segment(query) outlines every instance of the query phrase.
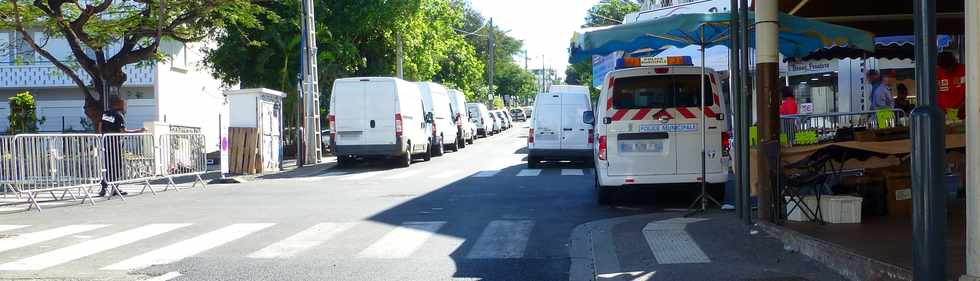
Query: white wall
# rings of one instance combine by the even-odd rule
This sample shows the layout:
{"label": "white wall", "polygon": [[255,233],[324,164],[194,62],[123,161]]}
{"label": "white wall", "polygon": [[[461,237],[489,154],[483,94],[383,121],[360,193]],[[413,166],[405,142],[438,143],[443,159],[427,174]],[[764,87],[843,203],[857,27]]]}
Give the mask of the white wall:
{"label": "white wall", "polygon": [[159,95],[158,101],[159,109],[157,120],[173,125],[199,127],[206,136],[208,152],[218,150],[219,132],[219,116],[224,112],[225,102],[221,83],[212,77],[208,69],[200,64],[204,55],[200,50],[203,44],[190,44],[186,45],[175,42],[169,42],[161,46],[163,52],[175,54],[170,60],[157,63],[157,80],[155,92]]}
{"label": "white wall", "polygon": [[[78,89],[70,88],[37,88],[39,89],[28,89],[35,98],[38,108],[37,113],[38,117],[47,119],[39,128],[42,132],[60,132],[64,129],[84,130],[80,120],[85,117],[83,107],[84,103],[82,94]],[[136,128],[141,127],[144,121],[151,121],[156,119],[156,105],[150,88],[134,87],[123,87],[121,91],[128,102],[126,121],[127,127]],[[9,108],[8,98],[17,93],[24,91],[23,89],[0,91],[0,132],[5,132],[9,125],[7,119]]]}

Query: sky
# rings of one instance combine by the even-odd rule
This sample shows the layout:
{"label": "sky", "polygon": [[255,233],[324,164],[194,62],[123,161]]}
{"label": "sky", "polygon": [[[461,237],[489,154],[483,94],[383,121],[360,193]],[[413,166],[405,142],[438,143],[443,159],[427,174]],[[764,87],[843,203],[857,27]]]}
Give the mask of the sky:
{"label": "sky", "polygon": [[[564,71],[568,63],[568,48],[572,34],[580,28],[588,11],[599,0],[470,0],[473,7],[482,13],[487,18],[493,17],[494,25],[505,31],[510,30],[509,35],[524,42],[524,46],[528,53],[530,68],[541,68],[543,55],[543,61],[546,66],[556,69],[560,76],[564,77]],[[516,57],[520,64],[524,64],[523,57]]]}

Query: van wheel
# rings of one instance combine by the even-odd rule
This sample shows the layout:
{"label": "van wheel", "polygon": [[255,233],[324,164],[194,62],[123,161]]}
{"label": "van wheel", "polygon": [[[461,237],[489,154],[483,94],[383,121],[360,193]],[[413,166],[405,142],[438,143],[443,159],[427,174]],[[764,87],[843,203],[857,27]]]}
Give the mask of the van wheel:
{"label": "van wheel", "polygon": [[428,145],[426,150],[423,155],[423,160],[426,161],[430,161],[432,158],[432,149],[431,145]]}
{"label": "van wheel", "polygon": [[444,147],[444,143],[440,142],[436,143],[434,146],[433,156],[440,156],[444,155],[445,152]]}
{"label": "van wheel", "polygon": [[465,148],[467,143],[467,140],[461,137],[461,138],[457,140],[457,144],[459,145],[459,148]]}
{"label": "van wheel", "polygon": [[603,206],[610,205],[613,203],[616,192],[613,188],[599,185],[598,176],[597,174],[595,178],[595,183],[597,194],[597,203]]}
{"label": "van wheel", "polygon": [[539,165],[539,159],[535,157],[530,157],[529,155],[528,159],[527,166],[529,169],[536,169]]}
{"label": "van wheel", "polygon": [[347,168],[353,166],[354,162],[354,157],[346,156],[338,156],[337,159],[337,166],[341,168]]}
{"label": "van wheel", "polygon": [[412,155],[410,150],[403,155],[398,157],[398,159],[399,159],[397,163],[399,167],[404,167],[402,168],[409,167],[412,163]]}
{"label": "van wheel", "polygon": [[458,152],[460,148],[460,141],[456,139],[452,145],[450,145],[450,150],[454,152]]}

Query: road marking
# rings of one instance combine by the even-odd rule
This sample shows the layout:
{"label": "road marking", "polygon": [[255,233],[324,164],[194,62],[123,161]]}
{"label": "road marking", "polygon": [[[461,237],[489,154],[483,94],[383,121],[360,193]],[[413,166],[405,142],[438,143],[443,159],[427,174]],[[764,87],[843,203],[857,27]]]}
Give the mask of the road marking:
{"label": "road marking", "polygon": [[499,170],[490,170],[488,171],[481,171],[473,175],[473,177],[477,178],[481,178],[492,177],[496,175],[496,174],[500,172]]}
{"label": "road marking", "polygon": [[413,176],[422,172],[422,170],[410,170],[387,177],[384,179],[404,179]]}
{"label": "road marking", "polygon": [[269,259],[274,258],[287,258],[292,257],[304,251],[312,248],[324,243],[338,234],[350,229],[356,223],[320,223],[274,244],[268,246],[249,255],[249,258]]}
{"label": "road marking", "polygon": [[561,175],[564,176],[580,176],[584,175],[584,173],[582,169],[562,169],[561,171]]}
{"label": "road marking", "polygon": [[369,172],[366,172],[354,174],[343,178],[340,180],[349,181],[362,180],[377,176],[385,172],[386,171],[373,171]]}
{"label": "road marking", "polygon": [[626,277],[632,278],[627,280],[638,281],[647,281],[651,279],[657,271],[644,272],[646,271],[635,271],[631,272],[623,272],[615,273],[597,274],[597,280],[604,280],[608,279],[617,280],[621,280]]}
{"label": "road marking", "polygon": [[190,225],[191,224],[152,224],[87,241],[67,247],[51,251],[16,261],[0,265],[0,270],[39,270],[95,254],[122,246]]}
{"label": "road marking", "polygon": [[393,230],[370,246],[359,253],[357,257],[364,258],[374,258],[383,259],[404,258],[409,256],[438,231],[446,223],[441,221],[434,221],[430,222],[406,222]]}
{"label": "road marking", "polygon": [[431,176],[431,178],[449,178],[461,172],[458,170],[448,170]]}
{"label": "road marking", "polygon": [[659,264],[711,263],[711,261],[685,229],[688,224],[707,220],[708,219],[686,218],[676,218],[665,220],[652,222],[646,225],[643,229],[643,233],[651,250]]}
{"label": "road marking", "polygon": [[542,169],[523,169],[516,175],[519,177],[530,177],[537,176],[541,173]]}
{"label": "road marking", "polygon": [[145,280],[147,281],[166,281],[182,276],[182,274],[176,271],[172,272],[171,272],[158,276],[148,279]]}
{"label": "road marking", "polygon": [[252,223],[250,224],[235,224],[179,242],[140,255],[102,268],[102,270],[132,270],[139,269],[159,264],[169,264],[219,246],[263,229],[270,227],[275,224],[269,223]]}
{"label": "road marking", "polygon": [[473,247],[466,256],[469,259],[508,259],[521,258],[524,253],[534,222],[529,220],[521,220],[517,221],[505,220],[496,220],[489,223],[482,233]]}
{"label": "road marking", "polygon": [[28,227],[30,225],[0,225],[0,232],[24,228]]}
{"label": "road marking", "polygon": [[318,175],[304,178],[299,178],[295,180],[299,181],[317,181],[339,176],[347,175],[349,173],[347,172],[329,172],[322,174]]}
{"label": "road marking", "polygon": [[109,226],[105,224],[99,224],[97,225],[71,225],[37,232],[22,234],[7,238],[0,239],[0,252],[18,248],[58,238]]}

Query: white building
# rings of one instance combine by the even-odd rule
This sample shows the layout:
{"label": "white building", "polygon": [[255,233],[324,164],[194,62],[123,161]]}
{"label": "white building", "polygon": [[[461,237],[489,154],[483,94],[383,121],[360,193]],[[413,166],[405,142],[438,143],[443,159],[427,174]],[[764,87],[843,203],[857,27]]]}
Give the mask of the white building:
{"label": "white building", "polygon": [[[120,91],[120,96],[128,101],[126,124],[129,128],[143,127],[146,122],[160,122],[172,125],[200,128],[207,136],[208,150],[217,150],[219,117],[226,107],[222,84],[201,64],[204,54],[199,50],[207,45],[201,43],[189,44],[167,41],[161,44],[161,51],[171,58],[165,61],[126,66],[127,79]],[[84,97],[82,92],[67,76],[23,42],[18,33],[0,30],[0,118],[0,132],[7,131],[9,109],[8,98],[20,92],[29,91],[37,101],[39,116],[46,120],[40,127],[42,132],[93,131],[83,112]],[[71,58],[71,52],[65,40],[51,37],[44,48],[58,58]],[[35,37],[39,43],[44,41],[42,32],[36,32]],[[88,76],[82,71],[78,71],[83,81],[88,82]]]}

